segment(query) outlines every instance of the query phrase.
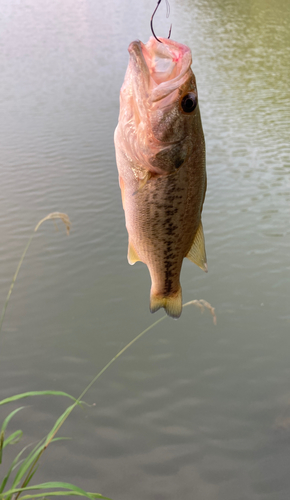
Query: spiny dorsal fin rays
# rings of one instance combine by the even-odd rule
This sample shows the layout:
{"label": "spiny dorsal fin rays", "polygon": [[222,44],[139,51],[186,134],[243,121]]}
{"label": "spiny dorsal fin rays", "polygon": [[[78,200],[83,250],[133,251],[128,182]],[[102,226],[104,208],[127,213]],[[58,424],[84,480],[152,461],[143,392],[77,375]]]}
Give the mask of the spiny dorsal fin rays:
{"label": "spiny dorsal fin rays", "polygon": [[129,239],[128,248],[128,252],[127,256],[128,262],[130,265],[134,265],[136,261],[141,261],[136,251],[130,241]]}
{"label": "spiny dorsal fin rays", "polygon": [[186,257],[206,272],[208,271],[207,261],[206,256],[204,236],[202,223],[201,220],[198,229],[196,233],[191,247]]}

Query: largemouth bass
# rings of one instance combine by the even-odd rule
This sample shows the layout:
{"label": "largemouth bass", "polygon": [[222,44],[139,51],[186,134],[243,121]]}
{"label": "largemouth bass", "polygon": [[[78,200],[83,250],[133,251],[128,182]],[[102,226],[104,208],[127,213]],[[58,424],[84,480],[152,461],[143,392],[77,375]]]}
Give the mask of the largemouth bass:
{"label": "largemouth bass", "polygon": [[206,189],[205,144],[199,109],[196,82],[195,77],[191,69],[192,58],[190,49],[186,46],[168,39],[160,39],[162,43],[151,37],[146,45],[137,40],[131,43],[128,49],[130,56],[128,67],[120,94],[120,110],[119,119],[114,138],[122,199],[129,239],[128,254],[128,262],[132,265],[139,260],[147,265],[151,278],[150,311],[154,312],[163,307],[168,315],[178,319],[182,310],[182,295],[180,283],[180,275],[183,259],[187,257],[205,271],[207,271],[206,256],[201,216]]}

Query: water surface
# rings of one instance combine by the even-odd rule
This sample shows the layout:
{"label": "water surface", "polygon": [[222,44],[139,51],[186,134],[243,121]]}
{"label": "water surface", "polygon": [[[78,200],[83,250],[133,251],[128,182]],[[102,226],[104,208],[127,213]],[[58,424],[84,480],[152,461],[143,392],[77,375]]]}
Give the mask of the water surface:
{"label": "water surface", "polygon": [[[192,307],[186,308],[178,322],[167,318],[116,362],[90,390],[85,399],[92,406],[73,412],[60,433],[74,439],[57,443],[47,450],[36,481],[63,480],[120,500],[172,500],[178,498],[201,500],[289,500],[290,491],[290,345],[289,280],[290,150],[289,131],[290,33],[290,3],[286,0],[182,0],[171,0],[170,21],[165,18],[165,1],[155,19],[156,33],[165,37],[172,20],[172,38],[191,46],[207,148],[208,188],[203,215],[209,271],[206,275],[188,261],[184,262],[182,277],[184,301],[203,298],[216,307],[218,322],[215,328],[209,314]],[[69,238],[59,222],[57,232],[52,222],[46,222],[37,233],[24,262],[11,297],[0,339],[0,399],[28,390],[55,389],[78,395],[93,377],[123,346],[164,313],[150,314],[148,305],[150,282],[147,267],[139,263],[132,267],[126,262],[127,240],[114,156],[113,133],[118,117],[119,93],[128,61],[127,47],[134,38],[146,42],[150,35],[149,20],[156,3],[121,0],[36,0],[2,0],[0,27],[0,132],[1,154],[0,177],[0,300],[4,302],[21,253],[37,221],[52,211],[65,211],[73,223]],[[41,439],[67,405],[62,399],[47,398],[26,401],[26,408],[16,415],[9,430],[24,429],[23,445]],[[5,471],[14,452],[11,446],[6,455]],[[1,408],[1,421],[13,406]]]}

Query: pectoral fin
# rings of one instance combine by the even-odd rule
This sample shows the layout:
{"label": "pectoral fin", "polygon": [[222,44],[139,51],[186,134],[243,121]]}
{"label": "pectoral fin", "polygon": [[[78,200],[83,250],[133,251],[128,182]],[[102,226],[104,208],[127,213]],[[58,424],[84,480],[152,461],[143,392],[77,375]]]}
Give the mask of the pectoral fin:
{"label": "pectoral fin", "polygon": [[129,239],[128,249],[128,253],[127,256],[128,262],[130,265],[134,265],[136,263],[134,262],[140,261],[140,259],[135,249]]}
{"label": "pectoral fin", "polygon": [[150,171],[146,171],[146,173],[144,177],[140,179],[139,178],[139,182],[138,189],[132,194],[135,195],[140,192],[150,179],[152,177],[152,173]]}
{"label": "pectoral fin", "polygon": [[202,223],[201,220],[198,229],[196,233],[191,247],[186,257],[206,272],[208,271],[206,255],[205,246],[204,236]]}

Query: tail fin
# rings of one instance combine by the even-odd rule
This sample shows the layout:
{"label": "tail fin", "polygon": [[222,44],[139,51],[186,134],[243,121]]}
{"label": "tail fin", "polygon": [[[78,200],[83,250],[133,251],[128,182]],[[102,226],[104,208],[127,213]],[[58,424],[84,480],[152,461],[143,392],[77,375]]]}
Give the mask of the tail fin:
{"label": "tail fin", "polygon": [[155,293],[151,290],[150,301],[150,310],[152,314],[163,307],[168,315],[176,319],[180,317],[182,310],[182,294],[181,287],[179,287],[178,291],[169,295],[165,296],[160,295]]}

